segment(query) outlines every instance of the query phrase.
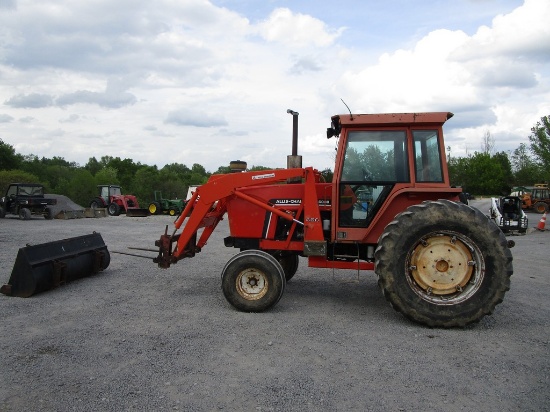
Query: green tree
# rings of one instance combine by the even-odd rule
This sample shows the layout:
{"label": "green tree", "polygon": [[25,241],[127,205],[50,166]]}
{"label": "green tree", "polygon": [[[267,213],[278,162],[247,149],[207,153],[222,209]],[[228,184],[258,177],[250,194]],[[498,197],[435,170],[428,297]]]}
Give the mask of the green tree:
{"label": "green tree", "polygon": [[521,143],[514,151],[511,155],[511,163],[514,176],[514,185],[521,186],[531,185],[537,182],[544,180],[541,168],[531,157],[529,149],[525,143]]}
{"label": "green tree", "polygon": [[448,164],[451,185],[456,186],[461,186],[465,192],[478,195],[505,195],[510,193],[513,176],[510,162],[507,155],[503,151],[492,156],[488,153],[477,153],[464,158],[450,158]]}
{"label": "green tree", "polygon": [[48,165],[44,168],[42,177],[49,182],[50,186],[54,192],[59,192],[58,186],[61,180],[66,180],[70,181],[75,170],[78,170],[75,168],[59,165]]}
{"label": "green tree", "polygon": [[5,144],[1,138],[0,141],[0,170],[5,170],[20,169],[23,158],[22,156],[17,154],[12,146],[6,143]]}
{"label": "green tree", "polygon": [[70,180],[66,186],[67,193],[59,193],[65,195],[73,201],[83,207],[87,207],[92,199],[97,196],[97,191],[95,179],[89,171],[83,168],[78,168],[73,172]]}
{"label": "green tree", "polygon": [[[185,198],[187,191],[187,186],[183,182],[183,181],[180,177],[176,172],[169,169],[164,168],[159,171],[159,180],[158,187],[154,189],[162,192],[163,197],[172,199],[181,198]],[[153,197],[153,193],[151,193],[151,200]]]}
{"label": "green tree", "polygon": [[100,162],[99,163],[95,157],[91,157],[88,161],[84,167],[86,169],[94,176],[104,167]]}
{"label": "green tree", "polygon": [[231,173],[231,170],[229,166],[221,166],[212,174],[227,174]]}
{"label": "green tree", "polygon": [[132,159],[127,159],[121,160],[120,157],[102,156],[100,163],[105,167],[111,167],[117,171],[117,176],[121,186],[128,189],[132,186],[132,182],[136,173],[142,165],[139,163],[136,164]]}
{"label": "green tree", "polygon": [[130,188],[132,192],[138,199],[138,201],[142,207],[153,198],[154,190],[159,187],[159,173],[156,166],[142,166],[137,172],[134,179],[133,184]]}
{"label": "green tree", "polygon": [[461,187],[467,192],[474,193],[469,185],[469,173],[468,173],[470,161],[471,157],[450,157],[448,163],[448,168],[450,181],[451,185]]}
{"label": "green tree", "polygon": [[37,176],[24,171],[15,169],[16,170],[0,170],[0,197],[4,196],[7,189],[11,183],[42,183]]}
{"label": "green tree", "polygon": [[120,185],[117,174],[117,170],[112,167],[104,167],[95,174],[95,179],[96,185],[103,185],[107,184]]}
{"label": "green tree", "polygon": [[269,170],[273,170],[273,168],[257,165],[253,165],[252,167],[247,170],[252,171],[258,171]]}
{"label": "green tree", "polygon": [[550,180],[550,116],[543,116],[539,122],[537,122],[535,126],[530,129],[532,133],[529,137],[529,141],[531,142],[531,149],[543,169],[545,176],[545,180]]}
{"label": "green tree", "polygon": [[511,169],[504,164],[503,155],[506,159],[507,157],[504,153],[497,156],[492,156],[487,153],[480,153],[476,152],[469,160],[466,172],[466,183],[464,187],[465,192],[484,195],[507,195],[510,191],[510,183]]}
{"label": "green tree", "polygon": [[333,178],[333,173],[332,169],[328,168],[325,169],[320,172],[320,173],[326,183],[331,183]]}
{"label": "green tree", "polygon": [[[511,191],[514,177],[513,175],[511,163],[509,158],[505,152],[499,152],[494,155],[490,158],[495,164],[495,170],[498,170],[498,175],[499,183],[495,182],[497,189],[497,193],[504,195],[508,195]],[[498,165],[500,165],[500,168],[496,167]]]}
{"label": "green tree", "polygon": [[196,173],[203,176],[207,176],[208,174],[203,166],[197,163],[196,163],[192,165],[191,171],[192,173]]}

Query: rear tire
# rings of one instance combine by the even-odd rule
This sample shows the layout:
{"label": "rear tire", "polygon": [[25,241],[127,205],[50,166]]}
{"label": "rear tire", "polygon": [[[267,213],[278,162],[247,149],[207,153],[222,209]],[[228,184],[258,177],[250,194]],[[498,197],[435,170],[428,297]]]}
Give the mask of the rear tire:
{"label": "rear tire", "polygon": [[281,299],[286,283],[284,270],[277,260],[268,253],[257,250],[246,250],[231,258],[225,266],[222,272],[222,291],[227,301],[238,310],[249,312],[262,312],[274,306]]}
{"label": "rear tire", "polygon": [[2,207],[0,207],[0,218],[5,218],[6,212],[4,208]]}
{"label": "rear tire", "polygon": [[533,207],[536,212],[540,214],[547,213],[549,208],[547,204],[543,202],[536,202]]}
{"label": "rear tire", "polygon": [[153,202],[149,204],[148,210],[151,215],[156,215],[161,213],[162,209],[159,203],[157,202]]}
{"label": "rear tire", "polygon": [[296,273],[299,265],[299,256],[295,253],[290,253],[283,251],[277,251],[272,254],[282,267],[285,274],[285,278],[287,282],[291,280]]}
{"label": "rear tire", "polygon": [[90,208],[95,210],[96,209],[100,208],[104,208],[104,205],[101,199],[97,198],[90,202]]}
{"label": "rear tire", "polygon": [[44,218],[47,220],[52,220],[54,217],[53,209],[51,207],[47,207],[44,212]]}
{"label": "rear tire", "polygon": [[109,215],[114,216],[119,216],[120,214],[120,207],[117,203],[113,202],[108,206],[108,211]]}
{"label": "rear tire", "polygon": [[378,282],[386,298],[395,309],[411,320],[433,327],[461,327],[478,321],[484,316],[492,313],[496,305],[502,302],[505,292],[509,290],[512,272],[512,255],[508,247],[506,238],[500,229],[480,211],[460,203],[442,200],[412,206],[398,215],[386,228],[380,239],[375,255],[375,271],[379,278]]}

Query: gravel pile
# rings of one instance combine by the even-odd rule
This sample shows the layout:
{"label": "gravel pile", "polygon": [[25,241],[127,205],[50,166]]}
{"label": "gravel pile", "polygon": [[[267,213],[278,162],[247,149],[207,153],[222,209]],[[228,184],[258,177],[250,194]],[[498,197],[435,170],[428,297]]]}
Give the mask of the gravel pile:
{"label": "gravel pile", "polygon": [[[79,205],[74,202],[69,198],[63,195],[52,194],[48,194],[44,197],[56,199],[57,203],[51,207],[53,210],[54,216],[58,215],[61,212],[84,212],[85,208]],[[78,213],[74,216],[82,215],[82,213]]]}

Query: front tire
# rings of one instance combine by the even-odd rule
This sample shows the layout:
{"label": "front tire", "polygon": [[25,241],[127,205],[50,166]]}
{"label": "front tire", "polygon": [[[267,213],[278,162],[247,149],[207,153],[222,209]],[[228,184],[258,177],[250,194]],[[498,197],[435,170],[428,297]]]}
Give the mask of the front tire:
{"label": "front tire", "polygon": [[506,238],[500,229],[480,211],[460,203],[442,200],[412,206],[398,215],[386,228],[380,239],[375,255],[375,271],[379,278],[378,282],[386,298],[395,309],[411,320],[433,327],[462,327],[478,321],[484,316],[492,313],[496,305],[502,302],[505,292],[509,290],[512,272],[512,255],[508,247]]}
{"label": "front tire", "polygon": [[246,250],[231,258],[225,266],[222,272],[222,291],[227,301],[238,310],[249,312],[262,312],[274,306],[282,296],[286,283],[284,270],[276,259],[268,253],[257,250]]}
{"label": "front tire", "polygon": [[110,216],[119,216],[120,214],[120,207],[117,203],[113,202],[109,204],[108,208],[108,212]]}
{"label": "front tire", "polygon": [[19,212],[19,216],[21,220],[30,220],[31,218],[31,211],[27,208],[21,208]]}

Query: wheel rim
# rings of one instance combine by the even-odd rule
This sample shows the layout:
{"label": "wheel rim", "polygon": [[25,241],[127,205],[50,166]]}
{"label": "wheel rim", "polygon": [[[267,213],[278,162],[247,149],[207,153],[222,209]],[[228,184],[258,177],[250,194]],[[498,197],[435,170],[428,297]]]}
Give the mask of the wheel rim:
{"label": "wheel rim", "polygon": [[444,231],[430,234],[421,239],[410,251],[406,259],[407,275],[407,280],[413,291],[425,301],[441,305],[452,305],[466,300],[479,289],[484,278],[485,266],[481,252],[471,240],[458,233]]}
{"label": "wheel rim", "polygon": [[155,214],[157,210],[156,205],[152,204],[150,205],[149,206],[149,211],[151,214]]}
{"label": "wheel rim", "polygon": [[169,214],[170,216],[174,216],[176,213],[177,212],[173,209],[170,209]]}
{"label": "wheel rim", "polygon": [[236,279],[236,290],[241,297],[247,300],[257,300],[262,298],[267,292],[269,288],[269,285],[267,277],[263,272],[253,268],[249,268],[240,272]]}

